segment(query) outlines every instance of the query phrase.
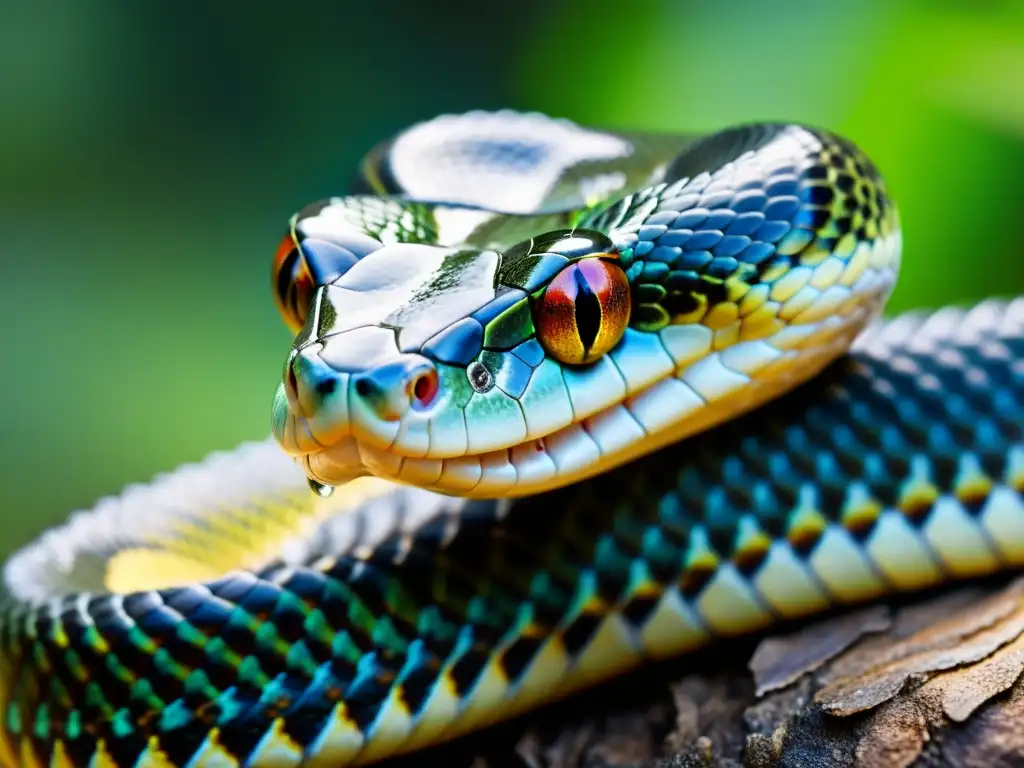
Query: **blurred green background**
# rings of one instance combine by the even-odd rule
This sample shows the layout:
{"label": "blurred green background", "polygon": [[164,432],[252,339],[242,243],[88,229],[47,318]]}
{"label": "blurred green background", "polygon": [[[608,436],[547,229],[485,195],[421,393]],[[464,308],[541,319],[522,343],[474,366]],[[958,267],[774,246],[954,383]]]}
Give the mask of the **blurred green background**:
{"label": "blurred green background", "polygon": [[307,202],[340,191],[368,146],[415,120],[476,107],[534,109],[604,126],[672,130],[711,130],[739,120],[806,120],[845,133],[863,146],[882,168],[903,211],[906,265],[892,310],[1024,293],[1020,245],[1024,195],[1024,3],[872,0],[856,3],[665,0],[655,2],[518,0],[514,3],[336,2],[281,4],[273,11],[242,3],[115,2],[0,3],[0,343],[3,365],[0,381],[0,553],[5,553],[96,498],[217,449],[268,434],[270,401],[290,340],[275,312],[269,293],[269,260],[290,213]]}

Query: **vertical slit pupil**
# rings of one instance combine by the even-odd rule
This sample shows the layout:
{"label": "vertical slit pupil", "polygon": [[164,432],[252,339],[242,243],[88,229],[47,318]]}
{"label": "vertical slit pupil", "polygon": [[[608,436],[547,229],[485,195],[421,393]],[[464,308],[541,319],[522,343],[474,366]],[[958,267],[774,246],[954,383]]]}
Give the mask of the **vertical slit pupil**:
{"label": "vertical slit pupil", "polygon": [[601,320],[601,309],[600,300],[591,288],[582,271],[577,269],[575,273],[575,280],[577,287],[577,294],[575,304],[575,313],[577,329],[585,354],[589,352],[600,330]]}
{"label": "vertical slit pupil", "polygon": [[294,300],[294,290],[295,284],[294,277],[294,273],[299,257],[298,250],[293,248],[281,263],[280,268],[277,274],[277,283],[276,287],[279,297],[290,303]]}

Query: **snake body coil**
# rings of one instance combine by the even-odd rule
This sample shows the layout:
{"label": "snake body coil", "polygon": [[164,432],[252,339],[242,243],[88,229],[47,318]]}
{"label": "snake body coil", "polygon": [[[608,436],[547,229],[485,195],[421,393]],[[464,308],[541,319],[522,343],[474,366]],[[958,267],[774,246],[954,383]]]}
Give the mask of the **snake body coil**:
{"label": "snake body coil", "polygon": [[0,763],[4,766],[336,766],[365,764],[455,737],[658,658],[825,609],[1024,564],[1024,303],[990,303],[875,322],[899,268],[899,228],[881,179],[862,153],[840,138],[799,126],[747,126],[699,139],[613,134],[532,115],[476,113],[417,125],[368,155],[357,195],[317,203],[296,216],[274,262],[278,306],[298,333],[274,406],[274,441],[247,445],[129,489],[47,533],[7,561],[0,619]]}

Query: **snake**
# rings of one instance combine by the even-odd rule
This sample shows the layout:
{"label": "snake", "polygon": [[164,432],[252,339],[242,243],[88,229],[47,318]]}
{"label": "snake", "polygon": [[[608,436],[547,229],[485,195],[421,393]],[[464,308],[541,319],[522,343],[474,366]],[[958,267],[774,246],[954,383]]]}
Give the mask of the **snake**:
{"label": "snake", "polygon": [[887,316],[902,257],[900,217],[878,168],[853,142],[829,131],[797,123],[749,123],[693,136],[595,128],[535,112],[474,112],[436,117],[408,126],[368,151],[345,194],[307,205],[292,216],[272,260],[272,295],[294,338],[270,404],[271,435],[158,475],[78,512],[10,555],[4,566],[0,599],[0,764],[8,768],[318,767],[366,765],[448,741],[669,657],[831,610],[1018,567],[1024,562],[1024,301],[1009,299]]}

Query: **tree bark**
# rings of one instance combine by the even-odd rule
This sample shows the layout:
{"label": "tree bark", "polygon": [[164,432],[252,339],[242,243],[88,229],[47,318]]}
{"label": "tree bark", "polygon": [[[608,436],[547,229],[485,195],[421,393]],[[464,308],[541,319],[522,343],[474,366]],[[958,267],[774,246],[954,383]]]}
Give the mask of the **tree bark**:
{"label": "tree bark", "polygon": [[896,605],[877,605],[822,620],[781,635],[726,643],[677,662],[658,665],[451,745],[396,762],[401,765],[500,768],[886,768],[922,767],[1007,768],[1024,764],[1024,579],[1002,580]]}

